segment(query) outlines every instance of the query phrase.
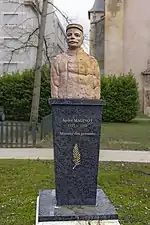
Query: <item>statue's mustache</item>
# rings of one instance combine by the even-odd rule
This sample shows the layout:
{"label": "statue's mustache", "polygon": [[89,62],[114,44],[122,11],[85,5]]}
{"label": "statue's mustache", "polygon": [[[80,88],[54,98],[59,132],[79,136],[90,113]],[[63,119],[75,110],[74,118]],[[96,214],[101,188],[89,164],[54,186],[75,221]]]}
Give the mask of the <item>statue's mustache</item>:
{"label": "statue's mustache", "polygon": [[71,40],[69,41],[67,42],[69,43],[79,43],[76,41]]}

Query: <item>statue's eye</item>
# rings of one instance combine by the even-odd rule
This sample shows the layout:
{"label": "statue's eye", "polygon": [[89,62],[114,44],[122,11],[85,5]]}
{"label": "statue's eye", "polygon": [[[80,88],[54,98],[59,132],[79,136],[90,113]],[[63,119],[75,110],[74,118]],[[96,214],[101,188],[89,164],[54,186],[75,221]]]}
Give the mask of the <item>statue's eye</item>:
{"label": "statue's eye", "polygon": [[76,33],[75,34],[76,37],[80,37],[80,34]]}
{"label": "statue's eye", "polygon": [[72,33],[67,33],[67,35],[68,37],[72,35]]}

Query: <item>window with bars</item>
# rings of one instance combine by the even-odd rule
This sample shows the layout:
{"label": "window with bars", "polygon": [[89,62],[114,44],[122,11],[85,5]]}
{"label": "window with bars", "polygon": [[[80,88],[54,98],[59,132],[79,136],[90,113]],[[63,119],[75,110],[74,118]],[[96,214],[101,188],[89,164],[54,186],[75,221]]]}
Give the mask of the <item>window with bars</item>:
{"label": "window with bars", "polygon": [[8,3],[6,2],[15,3],[23,3],[25,1],[23,0],[2,0],[3,3]]}
{"label": "window with bars", "polygon": [[11,26],[17,26],[18,24],[18,14],[4,14],[4,18],[3,22],[4,20],[4,25]]}
{"label": "window with bars", "polygon": [[8,73],[17,72],[18,70],[18,64],[16,63],[9,62],[11,63],[3,63],[3,72],[6,73],[7,72]]}
{"label": "window with bars", "polygon": [[15,38],[11,37],[13,38],[9,37],[8,38],[4,38],[3,45],[5,48],[11,49],[15,49],[19,48],[20,45],[18,40],[19,39]]}

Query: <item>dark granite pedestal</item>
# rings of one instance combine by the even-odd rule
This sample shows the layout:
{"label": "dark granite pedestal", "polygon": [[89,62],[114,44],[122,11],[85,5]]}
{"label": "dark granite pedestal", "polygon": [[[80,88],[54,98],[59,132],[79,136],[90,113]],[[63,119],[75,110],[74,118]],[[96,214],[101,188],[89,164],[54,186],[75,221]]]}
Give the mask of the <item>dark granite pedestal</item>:
{"label": "dark granite pedestal", "polygon": [[[102,111],[103,102],[100,100],[72,99],[51,99],[50,103],[52,110],[53,139],[54,147],[54,154],[55,176],[56,190],[44,190],[40,191],[37,203],[37,225],[64,225],[76,224],[93,225],[99,224],[106,225],[118,225],[118,216],[111,202],[101,189],[97,185],[97,181],[99,158],[100,142]],[[99,223],[99,221],[107,221],[106,222]],[[106,223],[111,220],[111,223]]]}
{"label": "dark granite pedestal", "polygon": [[97,193],[96,204],[95,206],[86,206],[82,205],[78,206],[74,206],[70,205],[66,206],[56,206],[56,203],[55,190],[44,190],[40,191],[39,196],[39,206],[37,210],[38,210],[38,222],[67,221],[90,221],[117,220],[118,216],[114,208],[114,207],[108,198],[102,190],[103,189],[97,189]]}
{"label": "dark granite pedestal", "polygon": [[96,205],[97,184],[98,164],[99,160],[100,138],[101,125],[102,113],[102,108],[103,102],[100,100],[74,99],[51,99],[52,117],[53,132],[54,154],[55,175],[56,189],[56,196],[57,206],[68,205]]}

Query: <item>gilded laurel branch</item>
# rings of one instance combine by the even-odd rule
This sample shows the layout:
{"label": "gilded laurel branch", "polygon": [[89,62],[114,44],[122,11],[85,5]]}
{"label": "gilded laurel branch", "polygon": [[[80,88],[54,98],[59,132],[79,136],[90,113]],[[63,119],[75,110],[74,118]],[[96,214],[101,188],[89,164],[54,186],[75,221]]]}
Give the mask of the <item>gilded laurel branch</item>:
{"label": "gilded laurel branch", "polygon": [[73,159],[74,165],[73,169],[75,169],[76,166],[80,165],[81,161],[81,157],[80,152],[78,146],[78,144],[76,143],[73,149]]}

